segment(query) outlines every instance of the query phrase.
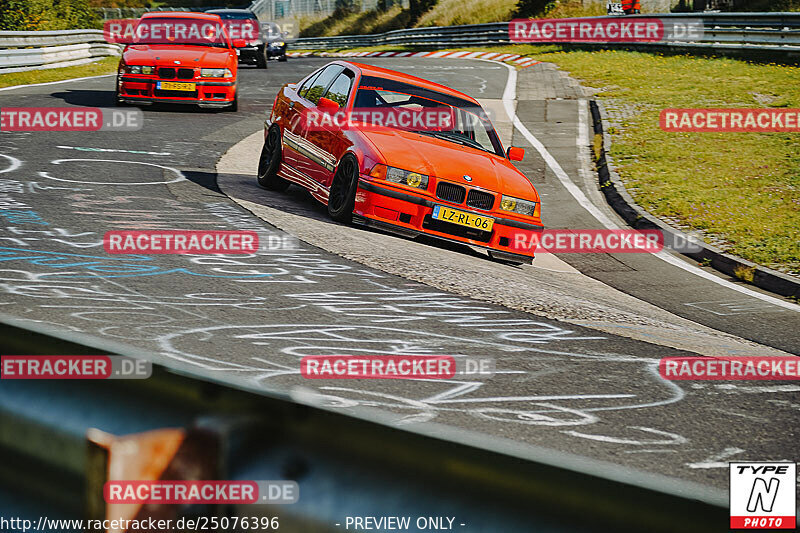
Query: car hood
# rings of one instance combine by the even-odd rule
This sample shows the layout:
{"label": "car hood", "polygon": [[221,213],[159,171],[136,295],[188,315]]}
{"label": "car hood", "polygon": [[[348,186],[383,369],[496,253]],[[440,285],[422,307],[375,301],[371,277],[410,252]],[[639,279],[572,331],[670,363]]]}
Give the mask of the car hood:
{"label": "car hood", "polygon": [[[378,150],[388,165],[419,172],[465,185],[478,187],[531,200],[538,201],[538,196],[532,184],[507,159],[488,153],[432,137],[404,131],[403,130],[365,131],[361,132]],[[466,181],[465,175],[471,177],[473,181]]]}
{"label": "car hood", "polygon": [[[230,56],[230,49],[220,48],[202,46],[162,45],[130,45],[123,54],[123,60],[128,64],[138,64],[160,66],[174,66],[223,68],[227,66]],[[180,61],[179,65],[173,61]]]}

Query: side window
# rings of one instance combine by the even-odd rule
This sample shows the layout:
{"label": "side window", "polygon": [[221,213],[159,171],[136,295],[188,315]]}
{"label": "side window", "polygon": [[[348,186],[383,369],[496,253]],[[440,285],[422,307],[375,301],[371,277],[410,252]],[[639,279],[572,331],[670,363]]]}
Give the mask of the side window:
{"label": "side window", "polygon": [[298,92],[301,97],[305,97],[306,94],[313,83],[322,71],[321,70],[311,75],[305,82]]}
{"label": "side window", "polygon": [[339,75],[331,85],[328,90],[324,95],[325,97],[338,103],[340,107],[344,107],[347,101],[353,80],[353,75],[348,71],[344,71]]}
{"label": "side window", "polygon": [[313,103],[316,104],[333,80],[341,73],[344,68],[340,65],[330,65],[323,70],[310,85],[307,91],[301,95]]}

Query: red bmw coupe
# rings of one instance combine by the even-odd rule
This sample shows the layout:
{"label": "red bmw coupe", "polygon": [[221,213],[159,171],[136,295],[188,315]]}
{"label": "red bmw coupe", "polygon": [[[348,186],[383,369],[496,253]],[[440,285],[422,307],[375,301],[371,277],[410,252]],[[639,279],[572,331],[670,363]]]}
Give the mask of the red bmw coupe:
{"label": "red bmw coupe", "polygon": [[[265,141],[259,161],[258,183],[265,188],[280,192],[293,183],[308,189],[315,198],[326,205],[330,216],[337,221],[351,221],[412,237],[424,234],[486,249],[492,258],[514,263],[531,262],[535,249],[519,244],[537,242],[542,230],[539,195],[529,180],[510,161],[523,159],[524,150],[512,146],[505,151],[491,123],[477,100],[445,86],[398,72],[354,62],[335,61],[317,70],[299,82],[285,85],[279,92],[265,126]],[[404,113],[412,113],[406,124],[394,127]],[[443,117],[447,120],[437,124],[420,118]]]}
{"label": "red bmw coupe", "polygon": [[238,61],[236,47],[245,43],[230,39],[219,15],[181,12],[144,13],[135,28],[135,37],[124,49],[118,68],[116,96],[118,103],[147,104],[158,102],[185,104],[196,104],[202,107],[225,107],[236,112],[238,105],[236,86]]}

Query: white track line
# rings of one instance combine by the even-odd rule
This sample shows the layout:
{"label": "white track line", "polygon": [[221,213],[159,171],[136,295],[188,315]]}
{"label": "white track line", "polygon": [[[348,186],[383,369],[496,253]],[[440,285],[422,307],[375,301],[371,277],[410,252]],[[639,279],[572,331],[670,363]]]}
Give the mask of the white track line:
{"label": "white track line", "polygon": [[[505,63],[500,63],[508,69],[509,73],[506,86],[502,97],[505,110],[515,127],[537,151],[561,183],[573,197],[581,207],[585,209],[604,226],[609,229],[621,229],[618,225],[597,208],[586,196],[583,192],[569,177],[557,161],[546,148],[526,127],[517,116],[514,109],[514,103],[516,96],[517,71],[514,67]],[[800,312],[800,306],[788,302],[741,286],[704,271],[673,256],[664,250],[653,255],[672,265],[724,287],[792,311]],[[579,113],[579,123],[578,127],[582,130],[588,128],[585,114]]]}
{"label": "white track line", "polygon": [[50,82],[46,82],[34,84],[17,85],[3,88],[0,88],[0,91],[6,91],[30,87],[35,87],[70,82],[114,76],[117,74],[105,74],[107,75],[102,75],[83,77],[60,80]]}

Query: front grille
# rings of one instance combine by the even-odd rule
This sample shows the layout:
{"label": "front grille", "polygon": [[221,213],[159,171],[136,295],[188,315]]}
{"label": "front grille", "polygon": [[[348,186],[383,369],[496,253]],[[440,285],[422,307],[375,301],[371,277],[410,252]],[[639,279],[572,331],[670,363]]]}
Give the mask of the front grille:
{"label": "front grille", "polygon": [[436,191],[436,196],[439,198],[450,202],[459,204],[463,202],[466,195],[466,189],[462,186],[443,181],[438,183]]}
{"label": "front grille", "polygon": [[180,79],[193,79],[194,77],[194,70],[190,68],[181,68],[177,70],[177,78]]}
{"label": "front grille", "polygon": [[471,189],[467,197],[466,205],[476,208],[486,210],[490,210],[494,203],[495,195],[475,189]]}
{"label": "front grille", "polygon": [[158,73],[159,77],[165,79],[171,79],[175,78],[176,74],[176,69],[174,68],[159,68]]}
{"label": "front grille", "polygon": [[492,236],[492,232],[467,227],[435,219],[429,215],[425,215],[423,222],[423,228],[474,240],[480,242],[489,242]]}

